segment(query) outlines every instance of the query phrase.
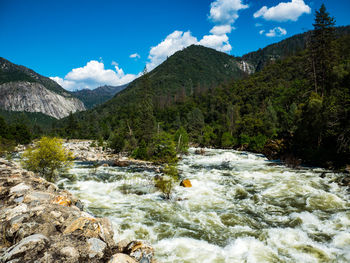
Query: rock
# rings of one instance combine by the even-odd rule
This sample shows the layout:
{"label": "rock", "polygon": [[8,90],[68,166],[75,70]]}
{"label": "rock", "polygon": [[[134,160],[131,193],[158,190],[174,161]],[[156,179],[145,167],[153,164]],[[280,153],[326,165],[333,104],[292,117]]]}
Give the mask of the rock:
{"label": "rock", "polygon": [[89,255],[89,258],[95,258],[93,257],[101,258],[103,257],[105,249],[106,249],[107,244],[99,239],[95,238],[91,238],[87,240],[87,241],[89,245],[88,251]]}
{"label": "rock", "polygon": [[114,234],[112,223],[108,218],[101,218],[100,220],[99,218],[100,224],[101,229],[100,227],[101,233],[100,231],[100,236],[104,242],[105,241],[110,247],[114,247],[116,246],[115,242],[113,238]]}
{"label": "rock", "polygon": [[79,200],[77,200],[74,204],[79,210],[83,211],[84,207],[83,203]]}
{"label": "rock", "polygon": [[105,163],[101,166],[105,167],[109,167],[108,163]]}
{"label": "rock", "polygon": [[78,99],[71,96],[63,96],[48,89],[42,83],[23,81],[11,81],[13,82],[4,83],[0,85],[1,92],[2,96],[0,98],[0,108],[12,111],[40,112],[58,119],[65,117],[74,112],[85,110],[84,104]]}
{"label": "rock", "polygon": [[152,247],[147,244],[146,244],[141,241],[133,241],[128,244],[128,245],[124,250],[123,252],[129,255],[133,258],[137,260],[136,261],[144,263],[151,263],[154,255],[154,251]]}
{"label": "rock", "polygon": [[114,162],[114,166],[123,167],[127,167],[131,164],[130,163],[129,161],[121,160],[115,160]]}
{"label": "rock", "polygon": [[74,234],[77,230],[77,234],[82,235],[86,237],[98,237],[100,232],[100,227],[96,219],[94,218],[82,217],[80,217],[75,219],[67,225],[63,233],[64,234]]}
{"label": "rock", "polygon": [[134,259],[127,255],[120,253],[116,253],[118,254],[113,255],[111,259],[107,262],[110,263],[136,263],[138,262],[134,260]]}
{"label": "rock", "polygon": [[121,253],[124,251],[130,242],[129,240],[125,239],[122,240],[117,243],[117,251]]}
{"label": "rock", "polygon": [[9,209],[5,212],[6,218],[6,220],[10,220],[16,216],[20,214],[22,214],[28,212],[28,206],[25,204],[21,204],[11,209]]}
{"label": "rock", "polygon": [[53,199],[54,195],[50,193],[38,191],[35,191],[31,192],[26,195],[25,196],[23,202],[25,203],[29,203],[35,201],[43,202],[47,202]]}
{"label": "rock", "polygon": [[18,195],[21,194],[22,194],[30,189],[30,186],[27,185],[23,183],[21,183],[15,186],[10,189],[10,194],[14,194],[14,193]]}
{"label": "rock", "polygon": [[79,258],[79,252],[73,247],[64,247],[60,250],[60,254],[63,256],[70,258],[77,258],[75,259]]}
{"label": "rock", "polygon": [[41,234],[34,234],[23,239],[17,244],[11,247],[3,254],[2,258],[2,262],[6,262],[17,257],[21,257],[22,261],[23,262],[27,262],[32,259],[37,254],[41,251],[47,246],[49,242],[48,238]]}
{"label": "rock", "polygon": [[206,154],[205,153],[205,151],[202,147],[201,149],[197,149],[195,150],[195,154],[202,155]]}
{"label": "rock", "polygon": [[344,186],[350,186],[350,176],[346,176],[342,178],[341,181],[341,185]]}
{"label": "rock", "polygon": [[185,179],[180,182],[180,186],[187,188],[193,187],[192,186],[191,181],[189,179]]}
{"label": "rock", "polygon": [[54,200],[53,199],[53,204],[58,204],[64,206],[71,206],[72,202],[71,200],[64,196],[56,196]]}

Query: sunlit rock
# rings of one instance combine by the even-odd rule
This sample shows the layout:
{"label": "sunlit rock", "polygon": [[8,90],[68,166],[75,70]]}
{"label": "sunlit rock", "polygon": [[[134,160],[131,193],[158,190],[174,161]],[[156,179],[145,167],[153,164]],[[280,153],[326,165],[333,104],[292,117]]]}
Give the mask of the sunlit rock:
{"label": "sunlit rock", "polygon": [[191,181],[189,179],[185,179],[180,182],[180,186],[187,188],[193,187],[192,186]]}

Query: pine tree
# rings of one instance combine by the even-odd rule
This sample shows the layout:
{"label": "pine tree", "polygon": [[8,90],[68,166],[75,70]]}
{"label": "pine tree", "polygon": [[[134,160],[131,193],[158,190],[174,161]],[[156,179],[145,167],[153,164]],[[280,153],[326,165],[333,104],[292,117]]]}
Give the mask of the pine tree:
{"label": "pine tree", "polygon": [[334,64],[334,54],[332,46],[332,42],[335,38],[334,29],[335,23],[335,19],[329,15],[324,4],[323,3],[318,11],[316,11],[314,27],[311,37],[310,50],[310,58],[315,92],[317,93],[321,90],[321,95],[323,96],[326,90],[332,68]]}

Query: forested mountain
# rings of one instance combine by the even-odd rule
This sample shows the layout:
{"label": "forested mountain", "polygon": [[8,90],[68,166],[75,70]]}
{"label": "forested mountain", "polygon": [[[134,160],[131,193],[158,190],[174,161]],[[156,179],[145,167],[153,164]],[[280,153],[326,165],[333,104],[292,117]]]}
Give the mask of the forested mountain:
{"label": "forested mountain", "polygon": [[[303,50],[307,47],[307,43],[309,43],[311,39],[312,31],[309,31],[304,33],[295,35],[279,42],[270,45],[262,49],[243,55],[242,58],[243,60],[248,62],[254,66],[255,71],[259,71],[263,69],[269,63],[279,59],[282,59],[289,56],[294,55]],[[337,27],[334,30],[335,37],[341,37],[345,35],[350,33],[350,26],[343,26]]]}
{"label": "forested mountain", "polygon": [[30,69],[23,66],[16,65],[3,58],[0,58],[0,108],[10,111],[41,112],[42,113],[57,118],[62,118],[69,115],[70,112],[73,112],[85,110],[83,103],[69,92],[64,89],[54,81],[46,77],[40,75]]}
{"label": "forested mountain", "polygon": [[[61,122],[56,132],[63,136],[86,138],[104,138],[114,142],[116,149],[131,151],[137,157],[146,158],[155,154],[159,149],[159,143],[166,141],[174,134],[176,143],[187,136],[192,143],[205,146],[236,148],[265,153],[272,157],[292,156],[296,163],[299,157],[306,163],[337,167],[349,162],[350,146],[350,96],[350,38],[347,26],[334,32],[332,24],[325,26],[321,22],[320,27],[312,32],[306,49],[298,48],[300,36],[290,39],[290,47],[287,40],[254,54],[244,56],[245,60],[232,57],[214,50],[198,46],[191,46],[174,54],[158,67],[135,81],[109,101],[88,112],[73,115]],[[255,74],[248,75],[254,71],[258,60],[265,61]],[[277,57],[271,61],[269,53],[276,49]],[[341,36],[335,32],[343,32]],[[249,59],[252,64],[247,63]]]}
{"label": "forested mountain", "polygon": [[74,95],[82,101],[87,109],[90,109],[105,102],[110,99],[116,94],[124,89],[129,85],[127,84],[119,86],[111,86],[105,85],[92,90],[86,89],[76,91],[72,92]]}

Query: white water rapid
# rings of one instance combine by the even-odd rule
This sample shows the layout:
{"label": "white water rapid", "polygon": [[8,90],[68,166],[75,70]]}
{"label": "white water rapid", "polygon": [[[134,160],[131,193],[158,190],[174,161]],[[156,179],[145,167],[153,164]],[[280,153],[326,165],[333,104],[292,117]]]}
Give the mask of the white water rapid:
{"label": "white water rapid", "polygon": [[157,260],[162,263],[245,262],[251,263],[274,262],[350,262],[350,193],[333,181],[340,175],[316,168],[291,169],[279,164],[269,162],[263,156],[230,150],[206,149],[206,155],[195,155],[192,148],[189,155],[184,157],[178,166],[182,173],[182,177],[190,179],[194,187],[186,188],[176,186],[171,200],[165,200],[153,186],[154,171],[146,171],[136,167],[100,167],[96,169],[88,168],[86,164],[76,163],[71,172],[77,176],[77,181],[61,180],[64,186],[82,200],[87,210],[96,215],[109,217],[114,222],[116,242],[122,239],[139,239],[148,241],[154,248]]}

